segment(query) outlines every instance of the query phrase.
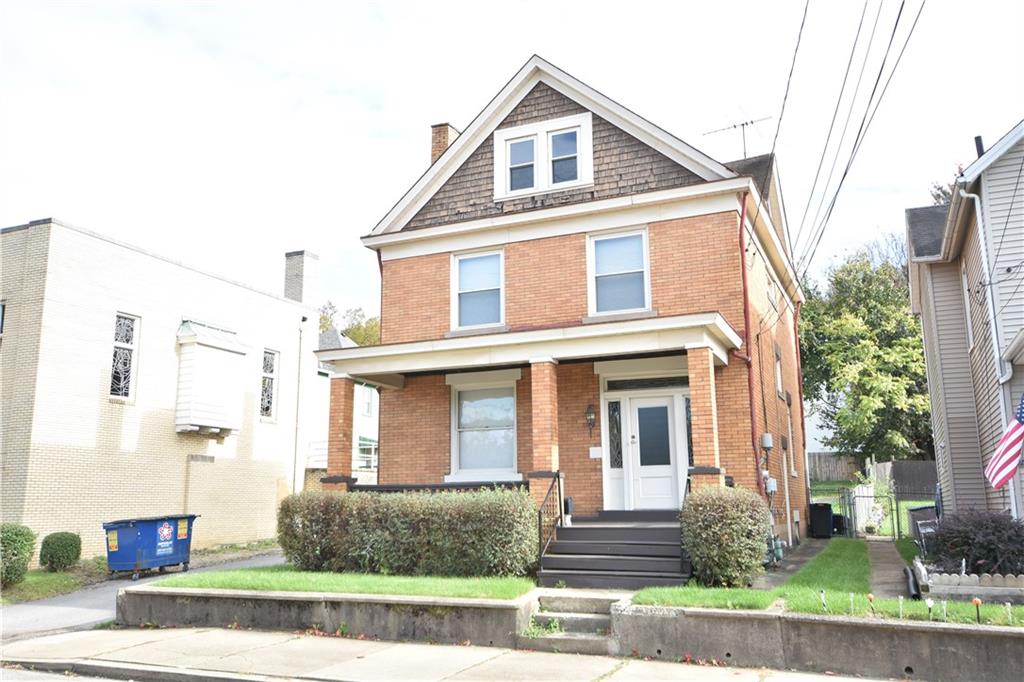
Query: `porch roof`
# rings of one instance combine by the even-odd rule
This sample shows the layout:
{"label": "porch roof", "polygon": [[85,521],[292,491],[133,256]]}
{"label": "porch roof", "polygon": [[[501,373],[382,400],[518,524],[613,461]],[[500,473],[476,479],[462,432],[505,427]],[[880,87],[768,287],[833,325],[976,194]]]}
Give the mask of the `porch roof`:
{"label": "porch roof", "polygon": [[568,327],[454,337],[436,340],[325,350],[315,353],[321,362],[331,365],[335,371],[369,383],[400,388],[405,373],[524,364],[540,358],[562,360],[661,352],[706,347],[710,349],[717,363],[723,365],[728,363],[729,351],[741,347],[741,337],[717,312],[588,324]]}

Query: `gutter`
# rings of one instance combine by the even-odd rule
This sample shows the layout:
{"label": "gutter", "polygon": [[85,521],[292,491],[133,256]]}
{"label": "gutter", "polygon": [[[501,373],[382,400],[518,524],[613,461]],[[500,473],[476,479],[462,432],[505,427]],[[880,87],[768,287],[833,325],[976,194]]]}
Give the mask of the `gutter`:
{"label": "gutter", "polygon": [[747,368],[748,397],[751,429],[751,440],[755,471],[755,478],[759,491],[762,496],[766,495],[765,483],[761,475],[758,441],[756,413],[756,404],[754,396],[754,381],[752,371],[751,333],[749,287],[747,270],[746,247],[746,213],[748,192],[744,191],[740,196],[741,210],[739,224],[739,242],[742,282],[744,325],[744,344],[747,356],[741,356]]}

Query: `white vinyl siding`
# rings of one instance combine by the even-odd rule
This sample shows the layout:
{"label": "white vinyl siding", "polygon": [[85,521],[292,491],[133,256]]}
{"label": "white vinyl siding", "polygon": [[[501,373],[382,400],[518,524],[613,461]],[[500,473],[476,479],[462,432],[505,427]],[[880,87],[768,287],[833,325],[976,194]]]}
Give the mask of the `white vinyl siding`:
{"label": "white vinyl siding", "polygon": [[[989,245],[989,263],[993,271],[992,275],[994,300],[996,311],[1003,310],[999,315],[1000,348],[1004,350],[1017,333],[1024,326],[1024,267],[1021,263],[1024,259],[1024,174],[1021,170],[1024,159],[1024,140],[1020,140],[982,174],[982,194]],[[1018,185],[1018,172],[1022,175]]]}

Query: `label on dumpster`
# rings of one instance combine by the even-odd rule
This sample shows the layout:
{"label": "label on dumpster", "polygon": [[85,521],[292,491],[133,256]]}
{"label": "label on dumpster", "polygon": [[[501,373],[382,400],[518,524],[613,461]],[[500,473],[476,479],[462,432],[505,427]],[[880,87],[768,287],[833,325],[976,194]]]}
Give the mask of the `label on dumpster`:
{"label": "label on dumpster", "polygon": [[188,519],[179,519],[177,523],[177,539],[181,540],[183,539],[187,539],[188,535]]}
{"label": "label on dumpster", "polygon": [[111,552],[118,552],[118,533],[116,529],[107,531],[107,536],[108,550]]}
{"label": "label on dumpster", "polygon": [[157,532],[158,535],[155,554],[158,556],[172,554],[173,552],[173,529],[169,522],[166,521],[158,527]]}

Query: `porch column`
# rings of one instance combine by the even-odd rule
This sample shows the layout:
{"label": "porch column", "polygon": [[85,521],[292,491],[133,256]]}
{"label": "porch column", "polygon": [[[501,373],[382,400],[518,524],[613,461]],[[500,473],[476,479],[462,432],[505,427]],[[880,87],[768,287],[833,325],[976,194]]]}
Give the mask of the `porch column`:
{"label": "porch column", "polygon": [[[341,476],[352,477],[353,429],[355,383],[346,376],[332,377],[330,384],[327,473],[329,477]],[[345,491],[349,488],[347,483],[324,484],[325,490]]]}
{"label": "porch column", "polygon": [[[531,397],[532,459],[529,471],[557,471],[559,466],[558,402],[557,379],[557,361],[549,357],[531,359]],[[532,479],[531,484],[531,492],[538,504],[542,501],[551,479]]]}
{"label": "porch column", "polygon": [[[691,408],[691,431],[695,472],[691,474],[691,490],[697,490],[704,487],[724,486],[724,476],[720,468],[719,434],[718,427],[717,404],[713,356],[709,348],[695,348],[687,350],[687,355]],[[707,473],[700,473],[702,469]]]}

